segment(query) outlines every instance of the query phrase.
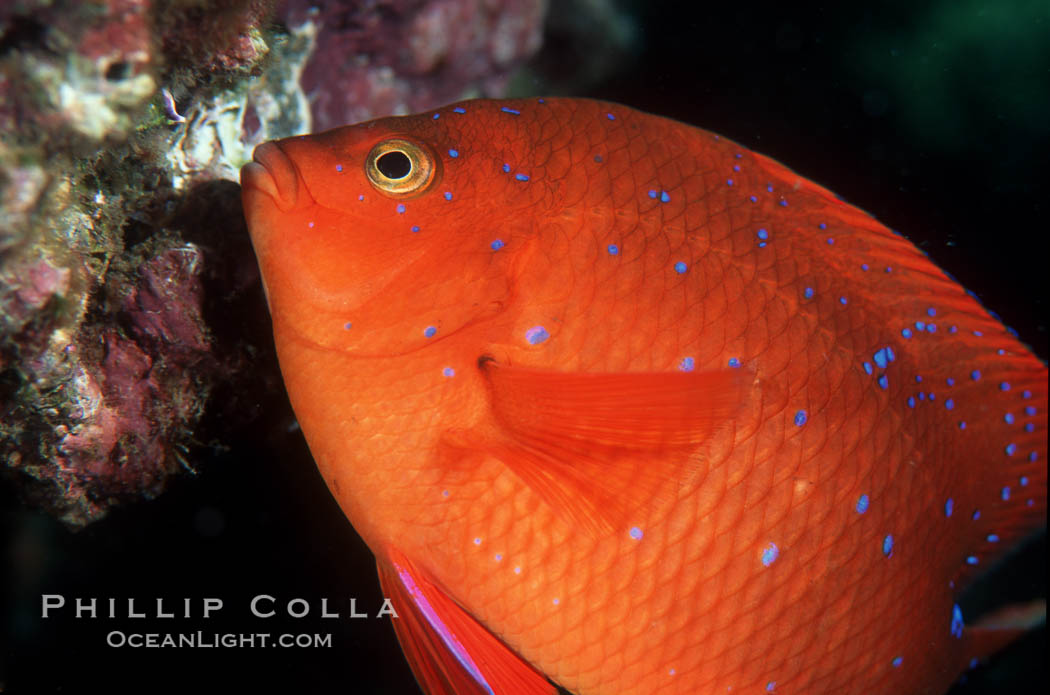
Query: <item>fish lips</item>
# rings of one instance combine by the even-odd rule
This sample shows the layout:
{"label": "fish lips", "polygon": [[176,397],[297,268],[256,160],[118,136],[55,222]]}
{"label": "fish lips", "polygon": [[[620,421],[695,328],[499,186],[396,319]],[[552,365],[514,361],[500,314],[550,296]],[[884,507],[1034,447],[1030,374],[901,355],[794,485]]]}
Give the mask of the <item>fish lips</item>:
{"label": "fish lips", "polygon": [[241,168],[241,184],[247,195],[253,189],[270,197],[279,210],[287,212],[295,208],[299,200],[299,174],[293,162],[275,142],[266,142],[255,148],[252,161]]}

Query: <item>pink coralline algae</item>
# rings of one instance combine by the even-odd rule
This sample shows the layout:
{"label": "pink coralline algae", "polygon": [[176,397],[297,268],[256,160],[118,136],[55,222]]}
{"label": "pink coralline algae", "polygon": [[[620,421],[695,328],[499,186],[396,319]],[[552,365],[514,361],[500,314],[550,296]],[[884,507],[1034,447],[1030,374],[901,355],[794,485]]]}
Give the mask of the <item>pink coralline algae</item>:
{"label": "pink coralline algae", "polygon": [[203,254],[196,246],[190,244],[181,248],[169,250],[153,258],[139,268],[139,283],[131,294],[126,297],[121,307],[131,321],[133,333],[139,338],[167,345],[173,353],[192,357],[193,352],[206,352],[209,348],[201,311],[202,287],[198,277],[204,261]]}
{"label": "pink coralline algae", "polygon": [[[141,265],[136,283],[115,316],[117,325],[82,325],[77,340],[54,345],[66,333],[56,330],[38,352],[30,355],[28,342],[22,342],[21,371],[46,381],[22,384],[23,402],[39,402],[40,420],[21,431],[10,429],[5,433],[23,446],[9,453],[8,463],[41,483],[31,492],[44,496],[50,509],[74,526],[101,517],[113,503],[159,494],[170,474],[188,466],[177,443],[188,434],[202,411],[215,366],[208,333],[201,314],[200,251],[190,246],[165,250]],[[68,289],[61,273],[42,262],[25,274],[28,281],[14,292],[26,309],[50,303]],[[33,442],[28,431],[51,424],[51,433]],[[46,492],[58,489],[60,496]]]}
{"label": "pink coralline algae", "polygon": [[383,115],[411,113],[459,99],[467,95],[501,96],[512,73],[540,47],[547,0],[396,0],[357,2],[290,0],[283,13],[290,26],[309,21],[318,25],[317,47],[303,74],[302,86],[311,102],[315,132]]}
{"label": "pink coralline algae", "polygon": [[[203,316],[209,268],[225,263],[218,255],[230,247],[223,237],[214,237],[204,246],[189,242],[191,233],[208,239],[207,228],[181,229],[172,222],[177,211],[194,206],[195,191],[240,166],[235,116],[253,75],[261,75],[271,54],[273,0],[27,0],[0,4],[0,461],[24,498],[77,528],[102,517],[114,504],[156,496],[173,473],[196,468],[189,453],[205,404],[221,377],[243,368],[247,346],[236,338],[218,349]],[[164,110],[163,94],[175,95],[193,119],[174,126]],[[239,230],[236,214],[224,209],[221,217],[201,212],[198,217],[221,232]],[[196,148],[176,158],[190,128],[219,135],[190,140]],[[210,291],[225,294],[244,292],[215,281]]]}

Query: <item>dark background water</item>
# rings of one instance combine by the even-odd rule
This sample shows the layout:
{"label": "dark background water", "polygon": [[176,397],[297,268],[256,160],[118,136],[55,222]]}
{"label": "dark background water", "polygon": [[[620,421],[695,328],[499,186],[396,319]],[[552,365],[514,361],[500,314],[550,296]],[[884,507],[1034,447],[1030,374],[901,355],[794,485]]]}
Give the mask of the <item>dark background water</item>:
{"label": "dark background water", "polygon": [[[1045,165],[1050,159],[1050,20],[1045,2],[896,2],[875,4],[831,3],[824,5],[635,3],[634,42],[618,43],[608,29],[586,38],[567,34],[570,18],[561,16],[524,88],[611,99],[708,128],[782,161],[907,235],[1004,318],[1045,361],[1047,353],[1044,276],[1047,203]],[[347,619],[347,596],[373,615],[381,602],[373,559],[335,505],[314,467],[283,396],[277,393],[252,431],[229,431],[225,451],[198,451],[199,476],[176,481],[161,498],[128,507],[73,535],[52,520],[19,506],[9,486],[0,487],[5,568],[0,676],[9,692],[105,689],[112,692],[212,690],[383,693],[413,693],[415,686],[388,624],[378,619]],[[292,650],[130,650],[103,646],[108,631],[143,629],[133,620],[38,618],[41,593],[61,593],[70,604],[76,597],[166,599],[169,608],[192,596],[194,618],[170,620],[172,631],[331,633],[333,648]],[[1046,684],[1045,629],[1035,632],[970,676],[952,695],[1019,692]],[[1045,540],[1038,540],[1002,566],[966,600],[967,609],[1045,595]],[[309,600],[312,611],[306,618],[251,619],[247,602],[260,593]],[[265,311],[260,291],[253,312],[242,318],[269,351]],[[223,598],[224,610],[208,621],[198,618],[203,597]],[[345,617],[320,619],[321,597]],[[271,349],[258,368],[273,368]],[[144,629],[163,631],[152,617]]]}

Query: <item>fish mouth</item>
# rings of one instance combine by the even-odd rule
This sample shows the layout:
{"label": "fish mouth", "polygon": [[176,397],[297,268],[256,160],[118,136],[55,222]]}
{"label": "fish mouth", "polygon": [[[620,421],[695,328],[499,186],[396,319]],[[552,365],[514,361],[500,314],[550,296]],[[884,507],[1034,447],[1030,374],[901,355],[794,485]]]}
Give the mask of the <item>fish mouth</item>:
{"label": "fish mouth", "polygon": [[275,142],[268,142],[255,147],[252,161],[241,168],[241,186],[246,191],[253,189],[270,197],[282,212],[287,212],[294,208],[299,198],[299,174],[293,162]]}

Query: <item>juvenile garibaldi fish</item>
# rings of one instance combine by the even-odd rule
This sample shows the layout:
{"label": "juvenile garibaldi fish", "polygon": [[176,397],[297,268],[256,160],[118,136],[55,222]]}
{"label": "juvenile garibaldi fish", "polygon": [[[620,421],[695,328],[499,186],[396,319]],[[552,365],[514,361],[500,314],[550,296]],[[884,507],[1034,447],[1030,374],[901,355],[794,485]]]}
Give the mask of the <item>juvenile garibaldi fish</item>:
{"label": "juvenile garibaldi fish", "polygon": [[1046,519],[1047,369],[1021,342],[903,237],[777,162],[703,130],[606,102],[554,98],[464,102],[419,115],[385,119],[261,145],[242,173],[244,207],[266,289],[284,382],[318,468],[346,515],[377,557],[380,580],[400,616],[392,622],[417,679],[427,693],[554,693],[553,682],[579,695],[738,693],[943,693],[972,659],[990,653],[1046,614],[1044,604],[1010,609],[967,627],[954,598],[978,572]]}

